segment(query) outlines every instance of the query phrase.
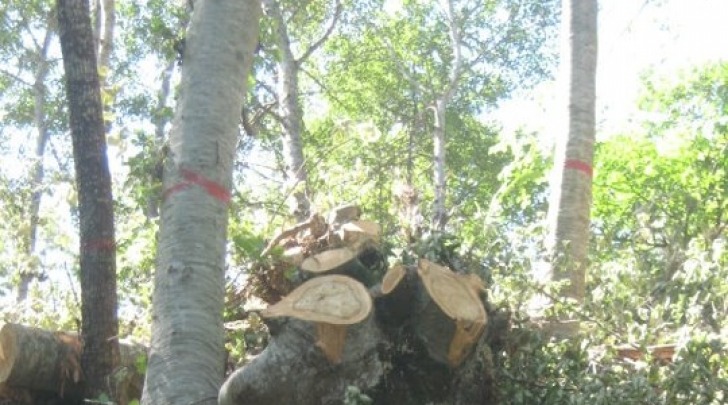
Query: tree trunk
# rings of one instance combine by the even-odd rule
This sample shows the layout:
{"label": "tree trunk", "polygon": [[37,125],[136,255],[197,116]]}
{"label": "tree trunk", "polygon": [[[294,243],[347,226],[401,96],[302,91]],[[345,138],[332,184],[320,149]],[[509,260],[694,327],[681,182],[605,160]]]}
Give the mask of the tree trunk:
{"label": "tree trunk", "polygon": [[164,186],[153,304],[152,340],[142,403],[152,405],[191,403],[198,404],[216,404],[218,391],[223,379],[225,357],[222,315],[223,310],[226,234],[234,155],[236,148],[239,120],[254,49],[257,43],[260,6],[258,1],[215,1],[197,0],[191,21],[183,57],[180,97],[171,132],[169,150],[164,166]]}
{"label": "tree trunk", "polygon": [[[303,110],[300,99],[298,80],[301,64],[327,40],[336,25],[341,12],[341,5],[340,0],[335,1],[333,16],[325,28],[321,37],[311,43],[307,49],[297,59],[294,55],[288,30],[287,23],[278,0],[263,0],[268,15],[272,18],[275,32],[276,45],[278,49],[277,57],[277,84],[276,94],[278,105],[278,120],[281,125],[284,167],[284,175],[287,181],[287,190],[289,194],[289,205],[291,213],[298,222],[302,222],[308,219],[311,213],[310,189],[308,183],[308,172],[305,165],[302,136],[304,131]],[[302,3],[295,7],[306,7]]]}
{"label": "tree trunk", "polygon": [[85,383],[85,394],[87,398],[95,398],[102,393],[113,394],[113,387],[109,387],[110,376],[119,363],[114,227],[113,204],[110,175],[108,167],[99,80],[88,3],[83,0],[58,0],[58,19],[65,74],[79,203],[80,237],[80,263],[82,298],[82,323],[83,351],[81,360]]}
{"label": "tree trunk", "polygon": [[115,4],[115,0],[104,0],[100,2],[102,9],[103,20],[100,15],[99,17],[102,22],[100,32],[99,32],[97,49],[98,65],[101,76],[101,84],[102,88],[107,86],[108,71],[110,64],[110,59],[114,44],[114,30],[116,21]]}
{"label": "tree trunk", "polygon": [[80,261],[82,296],[82,318],[83,350],[81,362],[85,378],[85,397],[94,398],[102,393],[113,394],[113,387],[108,386],[109,378],[119,362],[115,257],[115,247],[111,182],[108,166],[100,89],[88,3],[80,0],[58,0],[58,20],[66,79],[77,186],[79,197],[80,241]]}
{"label": "tree trunk", "polygon": [[569,280],[569,285],[561,292],[561,296],[582,302],[585,294],[585,272],[587,265],[587,252],[589,236],[589,223],[591,200],[593,149],[595,138],[595,83],[597,56],[597,0],[569,0],[563,2],[562,9],[563,38],[562,43],[562,79],[567,87],[568,113],[566,135],[557,141],[554,179],[549,215],[550,233],[547,245],[550,250],[551,268],[549,276],[551,281]]}
{"label": "tree trunk", "polygon": [[445,112],[447,101],[443,99],[438,99],[435,104],[435,122],[433,134],[434,184],[435,194],[433,208],[433,229],[440,232],[444,230],[447,221],[446,202],[446,151],[445,146],[446,142],[445,137]]}
{"label": "tree trunk", "polygon": [[277,0],[265,0],[265,4],[274,23],[278,49],[277,80],[277,92],[279,116],[282,130],[282,140],[285,174],[290,192],[290,209],[298,222],[306,220],[310,214],[310,205],[307,181],[308,176],[303,151],[302,137],[303,127],[303,112],[300,102],[298,82],[299,65],[293,54],[286,24]]}
{"label": "tree trunk", "polygon": [[446,0],[444,4],[451,45],[454,57],[447,82],[440,94],[436,96],[433,107],[435,118],[435,124],[433,133],[434,185],[435,194],[433,208],[433,230],[443,232],[447,223],[446,196],[447,191],[446,176],[446,114],[447,106],[453,96],[460,81],[463,69],[463,62],[461,50],[462,42],[460,34],[460,21],[454,10],[453,0]]}
{"label": "tree trunk", "polygon": [[35,81],[33,86],[34,98],[34,122],[37,132],[35,156],[31,170],[30,186],[32,191],[30,204],[28,237],[25,248],[32,267],[25,272],[21,274],[17,292],[17,302],[22,302],[26,300],[30,283],[38,275],[37,262],[34,258],[37,241],[40,208],[43,192],[44,168],[44,158],[46,146],[50,135],[45,113],[47,92],[45,83],[48,71],[47,53],[54,35],[49,23],[39,54],[39,65],[35,75]]}
{"label": "tree trunk", "polygon": [[162,81],[161,86],[157,94],[157,104],[154,110],[152,121],[155,128],[154,145],[153,151],[159,154],[158,158],[160,163],[154,167],[154,171],[150,176],[151,181],[154,182],[154,190],[147,198],[145,210],[145,215],[149,218],[155,218],[159,216],[159,206],[161,198],[162,163],[164,146],[166,135],[165,129],[170,120],[165,112],[171,88],[171,81],[177,62],[172,59],[167,65],[162,73]]}

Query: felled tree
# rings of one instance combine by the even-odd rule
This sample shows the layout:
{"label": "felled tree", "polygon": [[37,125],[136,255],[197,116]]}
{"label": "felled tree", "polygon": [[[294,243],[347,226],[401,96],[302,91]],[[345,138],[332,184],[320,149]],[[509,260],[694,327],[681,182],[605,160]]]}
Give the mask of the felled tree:
{"label": "felled tree", "polygon": [[[290,273],[290,280],[306,280],[261,313],[271,333],[270,345],[249,364],[233,373],[227,380],[220,392],[219,404],[268,404],[272,403],[327,404],[342,403],[348,389],[355,388],[378,403],[417,404],[429,402],[443,402],[451,404],[486,404],[492,401],[490,354],[484,335],[488,319],[482,294],[483,284],[477,276],[456,274],[446,267],[421,259],[416,266],[396,265],[382,277],[372,277],[367,271],[376,273],[367,257],[377,250],[378,227],[357,218],[345,223],[332,222],[316,239],[318,243],[331,242],[328,248],[311,249],[304,245],[300,251],[308,253]],[[310,242],[308,228],[299,224],[283,238],[273,238],[295,249],[298,242]]]}

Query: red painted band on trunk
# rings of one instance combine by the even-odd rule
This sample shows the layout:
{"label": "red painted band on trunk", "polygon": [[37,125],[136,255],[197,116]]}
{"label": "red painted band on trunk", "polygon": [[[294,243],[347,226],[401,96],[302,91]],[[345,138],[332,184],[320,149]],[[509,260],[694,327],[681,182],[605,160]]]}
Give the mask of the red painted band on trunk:
{"label": "red painted band on trunk", "polygon": [[171,195],[184,189],[192,185],[197,185],[204,189],[210,196],[226,204],[231,200],[231,193],[221,185],[199,174],[183,168],[180,169],[180,173],[185,180],[169,188],[163,192],[163,199],[167,198]]}
{"label": "red painted band on trunk", "polygon": [[564,168],[577,170],[582,172],[591,177],[593,176],[593,167],[588,164],[582,161],[571,159],[567,159],[564,164]]}
{"label": "red painted band on trunk", "polygon": [[165,190],[162,195],[162,199],[165,200],[171,195],[184,189],[192,185],[192,183],[188,182],[185,181],[177,184]]}
{"label": "red painted band on trunk", "polygon": [[81,249],[83,252],[87,252],[91,251],[94,252],[111,250],[115,249],[115,241],[112,239],[96,239],[98,240],[93,240],[83,243]]}

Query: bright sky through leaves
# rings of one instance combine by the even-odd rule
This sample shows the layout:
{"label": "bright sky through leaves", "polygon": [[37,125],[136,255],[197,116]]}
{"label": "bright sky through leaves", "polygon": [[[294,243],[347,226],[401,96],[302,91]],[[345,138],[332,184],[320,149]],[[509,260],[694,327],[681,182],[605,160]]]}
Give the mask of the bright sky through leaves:
{"label": "bright sky through leaves", "polygon": [[[653,72],[657,77],[672,81],[679,80],[679,72],[708,62],[728,59],[728,41],[723,40],[728,33],[724,18],[728,15],[728,1],[722,0],[601,0],[600,4],[598,72],[597,81],[597,111],[598,139],[632,128],[635,117],[635,104],[641,90],[641,76]],[[504,104],[505,108],[497,114],[505,121],[506,129],[514,129],[522,125],[529,129],[553,131],[559,125],[549,121],[549,117],[557,116],[555,108],[559,108],[555,101],[555,84],[550,82],[542,85],[525,97]]]}

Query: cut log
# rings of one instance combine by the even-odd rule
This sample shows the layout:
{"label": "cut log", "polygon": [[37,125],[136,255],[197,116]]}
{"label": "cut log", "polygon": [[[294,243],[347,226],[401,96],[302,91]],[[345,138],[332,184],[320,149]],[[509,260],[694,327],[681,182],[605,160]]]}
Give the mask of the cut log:
{"label": "cut log", "polygon": [[239,404],[252,405],[287,404],[340,404],[346,389],[350,385],[366,389],[376,385],[386,366],[379,360],[377,348],[382,338],[372,315],[372,303],[368,291],[361,283],[349,277],[338,275],[329,275],[314,278],[304,283],[279,302],[262,311],[261,315],[268,320],[271,333],[271,342],[261,355],[255,358],[252,363],[236,371],[227,379],[220,392],[219,401],[221,405]]}
{"label": "cut log", "polygon": [[327,220],[328,224],[332,225],[336,225],[358,220],[362,213],[362,212],[359,206],[353,204],[340,206],[334,209],[327,215]]}
{"label": "cut log", "polygon": [[667,344],[648,346],[643,351],[640,347],[632,345],[623,345],[616,347],[617,355],[619,358],[632,360],[633,361],[639,361],[643,360],[645,356],[645,352],[650,353],[653,359],[661,364],[668,364],[672,363],[676,350],[677,345],[673,343],[674,344]]}
{"label": "cut log", "polygon": [[281,244],[281,242],[289,238],[294,238],[306,231],[315,239],[324,235],[328,228],[327,224],[321,215],[317,214],[312,214],[307,221],[296,224],[291,227],[282,230],[278,232],[261,253],[261,257],[267,256],[273,249]]}
{"label": "cut log", "polygon": [[52,332],[40,329],[14,324],[5,324],[0,327],[0,381],[10,386],[27,388],[33,390],[51,391],[61,393],[78,392],[81,375],[80,361],[81,345],[77,337],[72,334],[61,332]]}
{"label": "cut log", "polygon": [[381,285],[381,292],[384,294],[389,294],[397,287],[404,277],[406,273],[406,269],[403,265],[399,264],[394,266],[393,266],[388,270],[383,279]]}
{"label": "cut log", "polygon": [[317,323],[317,344],[331,363],[339,363],[344,346],[347,326],[359,323],[368,317],[372,309],[371,297],[365,287],[357,281],[349,277],[337,275],[330,275],[312,279],[304,283],[275,305],[269,307],[260,314],[266,318],[286,316]]}
{"label": "cut log", "polygon": [[[0,325],[0,382],[9,387],[27,389],[33,391],[42,391],[53,392],[62,397],[79,394],[83,376],[80,366],[80,357],[82,346],[76,333],[54,332],[17,324],[8,323]],[[126,390],[129,399],[140,397],[144,376],[138,372],[136,365],[140,356],[146,355],[146,348],[141,345],[125,342],[120,342],[121,366],[118,370],[119,374],[114,376],[119,384],[117,388]]]}
{"label": "cut log", "polygon": [[356,260],[357,257],[360,252],[353,250],[348,247],[342,247],[340,248],[328,250],[318,253],[303,260],[301,267],[302,270],[317,274],[321,274],[342,268]]}
{"label": "cut log", "polygon": [[[487,322],[487,315],[479,295],[483,285],[476,276],[466,276],[455,274],[447,268],[421,258],[418,265],[418,273],[434,305],[426,305],[423,310],[418,313],[419,321],[417,326],[418,334],[425,343],[430,354],[435,359],[446,363],[453,367],[459,366],[469,353],[471,349],[481,336]],[[449,318],[450,322],[443,321],[442,316]]]}
{"label": "cut log", "polygon": [[388,329],[398,330],[413,320],[413,315],[417,310],[418,296],[422,294],[421,291],[423,287],[416,270],[413,266],[407,266],[399,264],[390,268],[384,276],[379,289],[373,289],[373,295],[375,303],[377,320]]}
{"label": "cut log", "polygon": [[347,246],[355,246],[362,243],[372,242],[379,243],[381,238],[381,230],[379,225],[371,221],[359,220],[342,224],[338,231],[341,239]]}
{"label": "cut log", "polygon": [[284,251],[282,258],[286,262],[291,264],[295,266],[300,266],[304,260],[304,250],[302,246],[294,246]]}

